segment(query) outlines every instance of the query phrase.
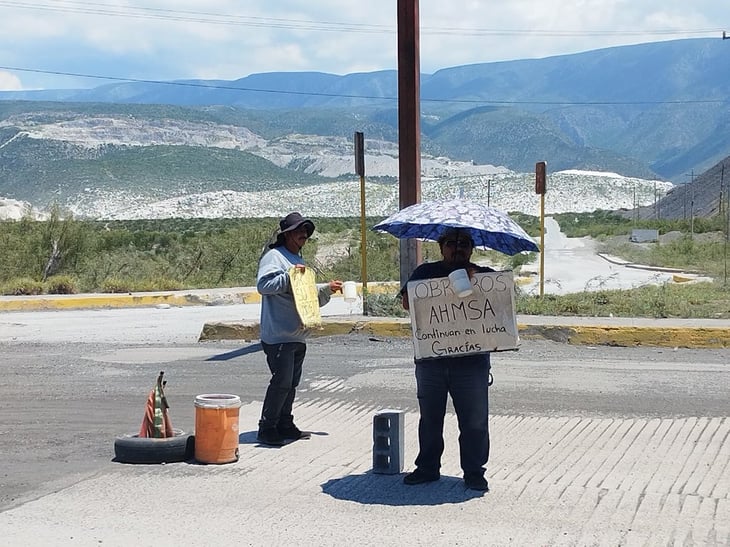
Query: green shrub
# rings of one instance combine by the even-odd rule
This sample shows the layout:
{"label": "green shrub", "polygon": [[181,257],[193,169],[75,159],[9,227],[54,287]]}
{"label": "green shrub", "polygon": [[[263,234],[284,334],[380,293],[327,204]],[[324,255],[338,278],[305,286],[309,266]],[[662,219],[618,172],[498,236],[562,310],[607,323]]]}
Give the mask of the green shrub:
{"label": "green shrub", "polygon": [[508,258],[508,268],[512,270],[516,273],[520,272],[521,267],[532,262],[535,257],[535,253],[519,253]]}
{"label": "green shrub", "polygon": [[53,276],[48,278],[45,283],[45,292],[48,294],[76,294],[78,291],[76,282],[72,277],[64,275],[59,275],[57,276]]}
{"label": "green shrub", "polygon": [[158,277],[144,281],[134,286],[134,290],[138,292],[174,291],[180,290],[185,288],[183,283],[177,280],[164,277]]}
{"label": "green shrub", "polygon": [[368,315],[382,317],[408,317],[408,312],[402,308],[400,296],[396,293],[390,294],[368,294],[366,301],[366,307]]}
{"label": "green shrub", "polygon": [[8,281],[3,287],[2,291],[4,295],[11,295],[15,296],[28,295],[38,295],[43,294],[43,283],[39,281],[26,277],[24,278],[18,278]]}
{"label": "green shrub", "polygon": [[132,292],[133,283],[128,279],[124,279],[116,277],[111,277],[104,280],[102,284],[101,291],[105,293],[127,293]]}

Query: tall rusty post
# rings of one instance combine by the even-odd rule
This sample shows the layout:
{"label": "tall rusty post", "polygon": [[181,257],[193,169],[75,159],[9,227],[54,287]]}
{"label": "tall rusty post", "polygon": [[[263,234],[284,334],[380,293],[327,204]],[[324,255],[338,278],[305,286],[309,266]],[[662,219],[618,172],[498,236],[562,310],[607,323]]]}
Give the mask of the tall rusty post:
{"label": "tall rusty post", "polygon": [[541,298],[544,297],[544,285],[545,271],[544,267],[545,247],[545,200],[547,176],[547,161],[540,161],[536,163],[535,173],[536,171],[536,181],[535,186],[536,192],[540,197],[540,275],[539,294]]}
{"label": "tall rusty post", "polygon": [[[399,153],[399,209],[421,202],[420,119],[420,61],[419,4],[418,0],[398,0],[398,113]],[[401,239],[400,244],[400,266],[401,286],[405,283],[421,260],[421,249],[420,242],[414,239]]]}

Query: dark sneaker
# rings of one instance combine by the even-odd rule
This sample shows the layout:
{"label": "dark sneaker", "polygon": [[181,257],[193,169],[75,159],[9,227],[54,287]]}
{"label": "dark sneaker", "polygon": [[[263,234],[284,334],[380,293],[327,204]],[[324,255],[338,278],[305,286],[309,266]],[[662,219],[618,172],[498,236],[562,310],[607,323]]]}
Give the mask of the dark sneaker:
{"label": "dark sneaker", "polygon": [[416,485],[431,482],[438,481],[440,478],[440,474],[438,473],[433,474],[424,472],[417,468],[412,472],[406,475],[403,479],[404,484],[409,485]]}
{"label": "dark sneaker", "polygon": [[293,424],[285,427],[279,427],[277,430],[278,434],[285,440],[296,440],[301,439],[306,437],[307,435],[300,430]]}
{"label": "dark sneaker", "polygon": [[466,488],[474,490],[483,491],[489,491],[488,483],[484,476],[480,474],[468,474],[464,476],[464,480]]}
{"label": "dark sneaker", "polygon": [[258,430],[257,438],[258,442],[265,445],[276,446],[282,446],[286,443],[286,439],[274,428],[271,429]]}

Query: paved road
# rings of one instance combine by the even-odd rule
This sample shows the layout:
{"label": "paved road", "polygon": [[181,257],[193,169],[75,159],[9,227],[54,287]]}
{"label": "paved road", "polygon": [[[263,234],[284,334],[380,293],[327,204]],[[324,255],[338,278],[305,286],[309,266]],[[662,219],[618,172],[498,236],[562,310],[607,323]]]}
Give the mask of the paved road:
{"label": "paved road", "polygon": [[[616,260],[611,262],[596,253],[596,241],[590,237],[576,238],[569,238],[562,232],[558,223],[551,217],[546,217],[545,223],[544,266],[545,270],[544,293],[562,295],[586,291],[629,289],[647,285],[660,285],[672,281],[673,277],[672,273],[648,268],[627,267],[627,263]],[[524,267],[523,271],[531,271],[535,273],[531,282],[520,286],[527,294],[539,294],[539,255],[534,262]],[[691,274],[683,274],[688,279],[694,278],[708,280]]]}
{"label": "paved road", "polygon": [[[492,491],[484,495],[465,490],[460,480],[454,418],[449,414],[442,481],[414,488],[403,486],[400,476],[372,474],[372,414],[385,407],[405,410],[405,468],[410,469],[416,453],[416,407],[410,340],[353,335],[312,339],[296,413],[300,425],[315,432],[314,438],[279,449],[260,448],[253,438],[267,375],[258,345],[244,342],[195,342],[203,317],[195,322],[179,309],[181,321],[160,321],[158,316],[175,310],[108,310],[104,312],[51,312],[56,322],[75,324],[81,334],[66,342],[45,330],[49,318],[40,314],[0,314],[3,334],[8,320],[37,335],[0,341],[3,374],[0,380],[0,461],[0,532],[6,545],[275,545],[279,544],[364,545],[726,545],[730,543],[730,428],[727,399],[730,383],[728,351],[654,348],[574,347],[542,340],[525,340],[519,352],[501,353],[494,358],[495,384],[491,391],[493,451],[488,474]],[[194,395],[219,391],[240,395],[240,462],[206,467],[189,463],[148,466],[113,463],[113,437],[138,429],[145,399],[159,370],[166,371],[173,424],[190,432],[194,426]],[[231,306],[214,310],[217,317]]]}
{"label": "paved road", "polygon": [[[0,313],[0,342],[51,342],[64,343],[93,341],[100,343],[164,343],[197,342],[203,326],[207,321],[258,321],[260,314],[260,303],[205,306],[163,306],[144,308],[103,309],[56,310]],[[321,309],[323,317],[346,317],[362,312],[361,304],[348,304],[340,297],[336,297]],[[93,326],[93,339],[88,331],[89,326]],[[219,294],[227,294],[227,290],[220,290]],[[255,290],[250,288],[241,290]]]}

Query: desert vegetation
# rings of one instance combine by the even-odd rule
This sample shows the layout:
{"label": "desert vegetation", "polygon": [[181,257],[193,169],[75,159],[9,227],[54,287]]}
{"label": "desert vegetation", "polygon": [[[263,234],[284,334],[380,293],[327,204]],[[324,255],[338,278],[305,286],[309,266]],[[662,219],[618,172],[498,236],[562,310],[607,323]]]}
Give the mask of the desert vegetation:
{"label": "desert vegetation", "polygon": [[[118,221],[87,221],[61,217],[56,209],[48,221],[39,222],[28,218],[0,223],[0,293],[7,295],[60,294],[95,292],[136,292],[254,285],[259,257],[274,233],[278,219],[181,219]],[[563,231],[570,237],[593,236],[609,253],[643,264],[691,269],[713,277],[714,283],[650,286],[630,290],[585,292],[562,296],[517,294],[518,313],[568,315],[598,315],[668,317],[730,317],[730,288],[728,278],[728,250],[727,227],[722,219],[695,219],[691,233],[687,221],[633,221],[608,212],[555,215]],[[360,219],[356,218],[315,218],[317,233],[304,249],[305,260],[316,269],[319,278],[361,279]],[[367,230],[368,282],[399,280],[399,243],[394,237]],[[366,305],[370,314],[400,315],[395,289],[392,294],[370,294]],[[529,257],[520,255],[509,257],[495,252],[477,251],[475,258],[500,268],[519,270]],[[627,240],[633,227],[654,228],[673,236],[659,243],[636,245]],[[539,219],[521,214],[511,215],[531,236],[539,236]],[[437,244],[424,242],[422,249],[424,260],[436,260],[439,256]],[[368,229],[382,218],[367,218]]]}

